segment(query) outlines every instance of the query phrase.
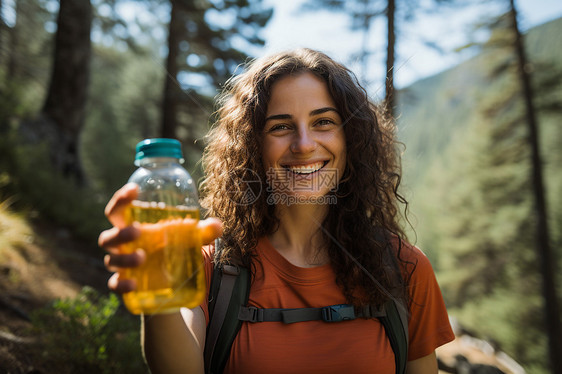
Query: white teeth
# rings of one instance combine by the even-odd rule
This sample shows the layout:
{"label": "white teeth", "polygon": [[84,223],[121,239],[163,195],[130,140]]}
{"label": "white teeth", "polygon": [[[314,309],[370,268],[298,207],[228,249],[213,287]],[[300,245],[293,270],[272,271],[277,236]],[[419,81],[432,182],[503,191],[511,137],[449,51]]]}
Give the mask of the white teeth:
{"label": "white teeth", "polygon": [[289,166],[287,167],[291,172],[299,174],[309,174],[315,172],[319,170],[324,166],[324,162],[319,162],[314,164],[299,166]]}

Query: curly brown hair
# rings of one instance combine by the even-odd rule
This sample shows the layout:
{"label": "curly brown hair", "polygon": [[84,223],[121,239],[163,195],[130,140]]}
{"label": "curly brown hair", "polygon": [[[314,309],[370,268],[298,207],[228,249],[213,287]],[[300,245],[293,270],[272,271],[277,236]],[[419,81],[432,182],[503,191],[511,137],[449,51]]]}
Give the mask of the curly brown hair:
{"label": "curly brown hair", "polygon": [[202,161],[206,177],[201,185],[202,205],[210,215],[220,218],[224,224],[224,248],[216,262],[239,261],[248,266],[259,238],[274,233],[278,224],[273,205],[267,203],[266,172],[262,163],[262,134],[272,85],[284,76],[309,72],[324,80],[343,120],[347,152],[345,171],[336,190],[337,203],[330,205],[328,213],[321,226],[321,231],[337,281],[349,302],[357,305],[380,304],[397,294],[406,298],[406,284],[410,276],[402,277],[407,264],[401,260],[402,239],[406,237],[400,223],[402,216],[398,204],[403,204],[406,213],[407,201],[397,192],[400,181],[400,157],[395,139],[395,124],[379,106],[372,103],[352,72],[323,53],[309,49],[299,49],[252,61],[247,71],[230,79],[218,101],[218,119],[209,133],[207,146]]}

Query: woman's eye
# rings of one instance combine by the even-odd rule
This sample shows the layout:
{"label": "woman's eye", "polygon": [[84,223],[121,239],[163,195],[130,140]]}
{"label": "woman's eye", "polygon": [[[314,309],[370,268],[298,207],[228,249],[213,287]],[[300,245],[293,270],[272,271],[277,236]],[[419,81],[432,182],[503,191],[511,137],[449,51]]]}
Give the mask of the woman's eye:
{"label": "woman's eye", "polygon": [[269,132],[271,132],[287,130],[289,129],[289,126],[285,124],[277,124],[270,127]]}
{"label": "woman's eye", "polygon": [[329,119],[321,119],[315,123],[317,124],[315,125],[322,127],[328,126],[335,125],[335,122],[333,120]]}

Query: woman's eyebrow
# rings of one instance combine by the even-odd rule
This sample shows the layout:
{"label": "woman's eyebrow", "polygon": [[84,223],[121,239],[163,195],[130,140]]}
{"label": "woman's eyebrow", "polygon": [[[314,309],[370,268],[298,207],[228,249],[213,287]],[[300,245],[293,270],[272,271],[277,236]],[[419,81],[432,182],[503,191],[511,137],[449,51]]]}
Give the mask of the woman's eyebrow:
{"label": "woman's eyebrow", "polygon": [[287,119],[291,119],[292,117],[291,115],[287,114],[278,114],[276,115],[272,115],[266,118],[265,121],[266,122],[270,120]]}
{"label": "woman's eyebrow", "polygon": [[[318,109],[312,110],[309,114],[309,116],[314,116],[331,111],[335,112],[335,113],[339,114],[337,110],[338,109],[336,109],[332,107],[324,107]],[[265,121],[266,122],[270,120],[289,119],[293,119],[292,115],[288,114],[275,114],[277,115],[272,115],[266,118]]]}
{"label": "woman's eyebrow", "polygon": [[311,111],[308,115],[313,116],[325,113],[326,112],[332,111],[336,113],[337,114],[339,114],[337,110],[338,109],[336,109],[332,107],[325,107],[317,109]]}

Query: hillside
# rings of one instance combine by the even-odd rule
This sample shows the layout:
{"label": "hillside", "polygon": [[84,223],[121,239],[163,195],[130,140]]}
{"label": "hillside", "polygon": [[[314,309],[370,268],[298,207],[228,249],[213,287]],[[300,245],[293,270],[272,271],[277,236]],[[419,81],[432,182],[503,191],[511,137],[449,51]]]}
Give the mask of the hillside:
{"label": "hillside", "polygon": [[28,219],[21,214],[9,210],[6,201],[0,201],[0,373],[47,373],[56,371],[43,367],[37,357],[41,355],[42,339],[46,334],[45,330],[39,337],[31,329],[32,325],[31,320],[33,313],[56,299],[74,298],[85,285],[107,294],[106,280],[110,276],[103,266],[101,250],[93,244],[73,239],[68,231],[44,221]]}
{"label": "hillside", "polygon": [[[450,69],[412,84],[399,92],[398,123],[400,140],[405,143],[407,148],[404,157],[405,183],[410,186],[414,185],[418,182],[435,158],[442,154],[454,135],[465,127],[472,113],[476,108],[480,93],[490,88],[490,83],[486,77],[486,55],[480,54]],[[527,52],[533,62],[548,62],[562,68],[562,40],[559,36],[562,32],[562,17],[531,29],[525,37]]]}

